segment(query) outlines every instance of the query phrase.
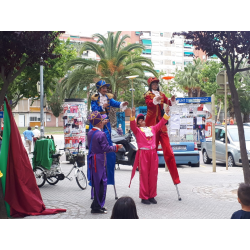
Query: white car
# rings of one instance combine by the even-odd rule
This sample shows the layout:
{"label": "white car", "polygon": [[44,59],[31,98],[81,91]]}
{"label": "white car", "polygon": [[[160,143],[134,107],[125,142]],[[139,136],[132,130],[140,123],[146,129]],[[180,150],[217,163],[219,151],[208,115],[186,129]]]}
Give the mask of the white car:
{"label": "white car", "polygon": [[[238,128],[237,125],[229,125],[228,127],[227,125],[228,149],[228,166],[231,167],[235,165],[242,165],[240,149],[238,132]],[[215,126],[215,133],[216,155],[216,159],[217,161],[226,162],[225,139],[225,127],[222,125],[218,125],[220,126]],[[201,149],[201,150],[203,157],[203,161],[206,165],[207,164],[211,163],[212,159],[212,141],[204,141],[206,142],[202,142]],[[249,162],[250,160],[250,127],[246,126],[244,126],[244,131],[246,144],[246,148],[248,156]]]}

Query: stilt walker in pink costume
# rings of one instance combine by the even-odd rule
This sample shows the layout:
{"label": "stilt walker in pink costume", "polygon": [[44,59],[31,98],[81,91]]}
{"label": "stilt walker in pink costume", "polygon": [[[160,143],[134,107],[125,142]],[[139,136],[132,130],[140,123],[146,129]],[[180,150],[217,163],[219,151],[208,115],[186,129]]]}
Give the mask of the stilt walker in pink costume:
{"label": "stilt walker in pink costume", "polygon": [[[136,171],[137,167],[139,168],[140,180],[140,189],[139,196],[142,200],[140,201],[144,204],[157,204],[155,198],[157,194],[157,187],[158,165],[158,159],[156,143],[156,134],[164,125],[165,127],[166,121],[171,117],[164,113],[163,119],[155,126],[147,127],[145,125],[144,114],[139,114],[135,122],[135,108],[133,108],[130,117],[130,127],[134,134],[136,138],[138,146],[138,149],[132,171],[129,187],[134,176]],[[169,111],[169,106],[166,110],[167,114]]]}

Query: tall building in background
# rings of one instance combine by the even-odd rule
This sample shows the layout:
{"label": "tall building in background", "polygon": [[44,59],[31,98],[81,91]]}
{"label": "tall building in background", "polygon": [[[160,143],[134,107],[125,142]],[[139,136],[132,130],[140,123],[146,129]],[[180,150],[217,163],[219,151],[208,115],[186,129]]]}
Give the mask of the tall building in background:
{"label": "tall building in background", "polygon": [[[139,40],[146,48],[143,50],[142,55],[152,60],[155,66],[154,69],[158,72],[162,71],[166,73],[166,75],[170,75],[174,73],[176,69],[183,70],[188,63],[192,63],[194,54],[192,46],[184,43],[184,36],[175,36],[173,39],[172,36],[173,32],[157,31],[135,31],[135,35],[138,36]],[[174,43],[170,43],[171,40],[174,40]],[[149,75],[151,73],[146,73]]]}

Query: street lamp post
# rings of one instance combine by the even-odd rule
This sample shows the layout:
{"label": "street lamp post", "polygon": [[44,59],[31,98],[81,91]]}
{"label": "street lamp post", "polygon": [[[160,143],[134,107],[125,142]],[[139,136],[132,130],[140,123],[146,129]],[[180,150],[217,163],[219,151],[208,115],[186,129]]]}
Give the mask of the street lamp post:
{"label": "street lamp post", "polygon": [[41,137],[44,137],[44,114],[43,110],[44,94],[43,77],[43,59],[41,56],[40,65],[40,127]]}
{"label": "street lamp post", "polygon": [[134,95],[133,91],[135,90],[133,87],[133,79],[139,76],[140,75],[134,75],[136,76],[131,76],[125,77],[132,80],[132,88],[130,90],[132,94],[132,109],[134,105]]}

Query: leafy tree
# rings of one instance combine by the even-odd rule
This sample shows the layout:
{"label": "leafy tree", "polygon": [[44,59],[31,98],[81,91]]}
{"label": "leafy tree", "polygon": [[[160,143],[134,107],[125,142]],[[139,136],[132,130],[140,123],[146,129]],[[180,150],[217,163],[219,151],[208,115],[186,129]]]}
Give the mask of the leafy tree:
{"label": "leafy tree", "polygon": [[[46,60],[46,64],[44,68],[44,72],[43,76],[44,80],[44,92],[49,99],[54,90],[57,83],[60,78],[64,77],[67,72],[65,69],[66,62],[77,57],[77,52],[73,46],[69,44],[69,38],[66,42],[64,41],[60,41],[59,38],[55,38],[54,42],[55,46],[53,53],[62,55],[59,57]],[[12,101],[11,105],[13,109],[17,105],[18,101],[24,97],[29,98],[39,99],[40,97],[37,91],[37,82],[40,81],[40,67],[39,63],[35,63],[31,66],[27,66],[21,73],[13,82],[8,89],[7,95],[8,99]]]}
{"label": "leafy tree", "polygon": [[[138,51],[133,51],[139,49],[144,49],[143,44],[129,44],[125,47],[125,40],[130,36],[124,35],[119,41],[120,31],[115,34],[112,32],[108,32],[107,38],[100,34],[95,34],[92,36],[98,38],[97,43],[89,42],[85,42],[83,45],[82,51],[94,51],[100,58],[100,60],[90,60],[82,58],[78,58],[67,63],[67,68],[76,67],[69,75],[67,79],[67,84],[71,87],[81,86],[82,87],[86,87],[93,83],[94,83],[101,79],[111,84],[110,92],[114,94],[115,99],[120,91],[125,92],[131,81],[125,76],[138,75],[140,76],[133,80],[135,86],[141,83],[146,83],[144,75],[144,71],[151,72],[153,75],[158,76],[157,72],[153,68],[154,65],[150,59],[137,55]],[[116,109],[111,108],[110,115],[111,126],[116,128]],[[94,87],[92,84],[92,90]]]}
{"label": "leafy tree", "polygon": [[54,59],[60,57],[61,55],[53,53],[56,46],[55,39],[61,33],[52,31],[50,32],[37,31],[33,32],[33,31],[8,32],[0,31],[0,75],[2,79],[2,84],[0,92],[0,104],[2,104],[5,96],[11,83],[20,75],[27,66],[31,66],[37,63],[41,63],[41,57],[43,58],[45,65],[48,59]]}
{"label": "leafy tree", "polygon": [[186,43],[191,44],[197,48],[195,49],[200,49],[205,52],[209,56],[216,55],[221,61],[225,67],[227,72],[232,101],[235,113],[239,136],[242,163],[245,183],[250,183],[250,174],[249,163],[246,149],[246,145],[240,107],[239,98],[235,83],[235,75],[239,72],[248,71],[250,67],[248,66],[240,68],[240,66],[244,59],[249,60],[250,56],[250,32],[248,31],[204,31],[188,31],[190,32],[173,33],[173,35],[183,35],[187,39]]}
{"label": "leafy tree", "polygon": [[201,81],[199,76],[200,76],[203,65],[203,62],[198,58],[199,59],[194,59],[193,64],[191,63],[187,64],[187,65],[184,69],[184,71],[178,70],[175,75],[175,82],[184,90],[188,92],[188,96],[191,97],[195,96],[196,94],[199,98],[200,97],[201,85]]}

